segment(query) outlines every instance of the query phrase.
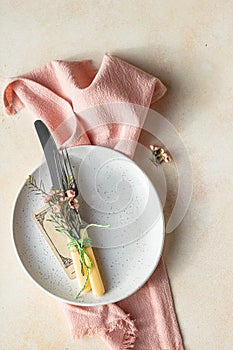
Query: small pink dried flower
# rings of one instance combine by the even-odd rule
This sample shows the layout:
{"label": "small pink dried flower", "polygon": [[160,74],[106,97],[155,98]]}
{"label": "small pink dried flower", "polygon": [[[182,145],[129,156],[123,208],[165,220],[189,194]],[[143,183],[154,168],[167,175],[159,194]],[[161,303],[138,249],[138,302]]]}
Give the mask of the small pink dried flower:
{"label": "small pink dried flower", "polygon": [[163,163],[164,162],[166,163],[171,162],[172,159],[167,152],[165,152],[164,148],[158,147],[154,145],[150,145],[150,148],[153,156],[152,161],[154,164],[158,165]]}
{"label": "small pink dried flower", "polygon": [[156,151],[160,148],[154,145],[150,145],[150,148],[152,152]]}
{"label": "small pink dried flower", "polygon": [[164,161],[167,163],[171,161],[171,157],[167,154],[165,154],[164,157]]}
{"label": "small pink dried flower", "polygon": [[74,198],[75,196],[75,191],[71,190],[67,190],[66,193],[67,197],[70,198]]}
{"label": "small pink dried flower", "polygon": [[78,201],[77,199],[73,198],[72,197],[69,201],[69,206],[73,209],[77,209]]}

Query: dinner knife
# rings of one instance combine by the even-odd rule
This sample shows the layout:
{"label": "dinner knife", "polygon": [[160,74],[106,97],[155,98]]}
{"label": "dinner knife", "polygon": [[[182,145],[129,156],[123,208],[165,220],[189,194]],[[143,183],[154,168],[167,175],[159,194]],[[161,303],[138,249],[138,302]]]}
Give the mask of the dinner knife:
{"label": "dinner knife", "polygon": [[[62,160],[59,152],[55,142],[50,132],[45,124],[40,120],[36,120],[34,124],[37,133],[41,144],[43,149],[46,160],[50,174],[51,179],[54,189],[63,189],[67,190],[66,186],[67,184],[67,180],[64,175]],[[80,259],[79,251],[71,251],[71,254],[77,279],[78,279],[79,287],[82,288],[86,280],[87,272],[86,268],[83,265]],[[84,289],[83,288],[83,292],[87,292],[91,290],[91,285],[89,280],[88,280]],[[76,236],[75,239],[80,238]]]}

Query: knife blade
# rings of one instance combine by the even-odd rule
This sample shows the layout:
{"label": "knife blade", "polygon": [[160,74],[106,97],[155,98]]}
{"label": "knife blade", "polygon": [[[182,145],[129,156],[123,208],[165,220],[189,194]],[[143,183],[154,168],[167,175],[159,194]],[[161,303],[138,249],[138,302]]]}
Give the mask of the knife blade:
{"label": "knife blade", "polygon": [[55,142],[49,130],[45,124],[40,120],[36,120],[34,124],[41,144],[43,149],[46,160],[50,174],[51,179],[53,187],[56,189],[62,189],[64,188],[63,181],[63,175],[62,171],[60,167],[61,162],[60,155]]}

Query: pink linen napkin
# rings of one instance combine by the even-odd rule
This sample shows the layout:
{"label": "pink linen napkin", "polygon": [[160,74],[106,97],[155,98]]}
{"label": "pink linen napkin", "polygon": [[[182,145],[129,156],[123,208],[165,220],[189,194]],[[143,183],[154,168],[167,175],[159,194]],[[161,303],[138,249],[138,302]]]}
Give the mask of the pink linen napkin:
{"label": "pink linen napkin", "polygon": [[[95,144],[111,147],[133,158],[135,146],[147,113],[137,114],[132,124],[127,122],[123,123],[116,120],[108,106],[112,104],[127,105],[135,117],[134,105],[148,107],[164,95],[166,89],[160,80],[115,56],[105,54],[98,72],[90,60],[72,62],[60,61],[53,61],[42,67],[27,74],[8,80],[3,95],[4,104],[8,114],[13,114],[25,106],[46,123],[54,135],[58,143],[62,147],[83,144]],[[97,333],[111,349],[117,350],[133,348],[137,350],[184,350],[176,318],[166,269],[162,257],[158,266],[152,276],[142,288],[131,296],[117,303],[102,306],[88,307],[63,304],[73,336],[78,338],[84,335]]]}

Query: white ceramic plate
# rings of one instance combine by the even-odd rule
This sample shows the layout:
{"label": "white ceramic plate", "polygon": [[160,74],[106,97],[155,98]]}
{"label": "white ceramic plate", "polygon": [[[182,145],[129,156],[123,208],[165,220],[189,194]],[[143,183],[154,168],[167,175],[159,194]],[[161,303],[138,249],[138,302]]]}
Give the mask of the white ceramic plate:
{"label": "white ceramic plate", "polygon": [[[101,297],[94,297],[91,292],[84,294],[78,299],[74,301],[74,296],[77,292],[77,281],[69,279],[53,254],[50,248],[32,219],[32,213],[36,211],[43,206],[43,198],[34,194],[29,188],[25,181],[16,199],[13,215],[13,237],[18,257],[26,271],[31,277],[42,289],[63,301],[73,304],[90,306],[108,304],[125,298],[139,289],[149,278],[158,264],[162,251],[164,239],[164,222],[162,209],[158,195],[149,179],[134,162],[122,154],[107,148],[96,146],[79,146],[68,149],[80,191],[81,215],[86,222],[90,223],[111,224],[111,229],[90,229],[89,234],[93,242],[94,250],[106,289],[106,293]],[[32,174],[39,183],[41,179],[47,191],[52,187],[47,165],[43,162]]]}

